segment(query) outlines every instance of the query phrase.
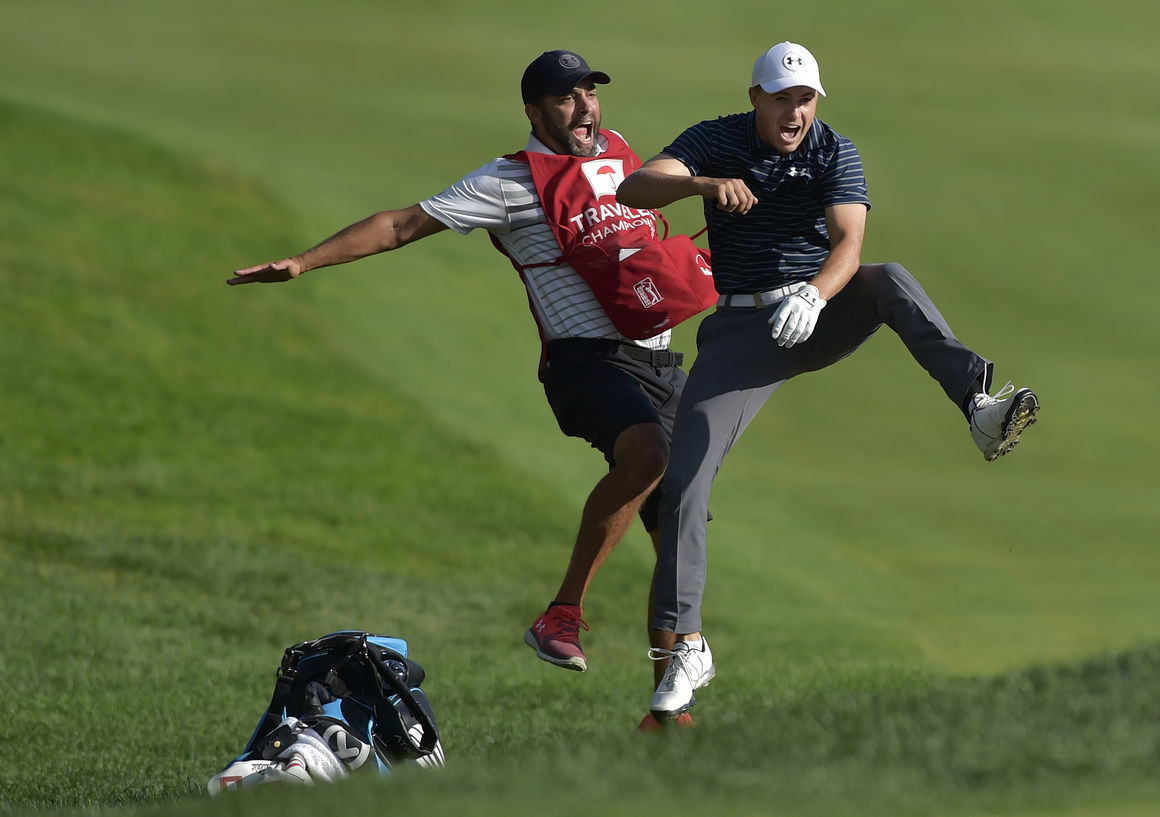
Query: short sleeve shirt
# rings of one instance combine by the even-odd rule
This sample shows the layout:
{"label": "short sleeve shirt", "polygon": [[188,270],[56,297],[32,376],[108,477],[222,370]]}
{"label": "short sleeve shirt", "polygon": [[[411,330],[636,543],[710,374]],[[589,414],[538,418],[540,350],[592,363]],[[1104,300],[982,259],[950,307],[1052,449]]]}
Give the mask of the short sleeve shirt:
{"label": "short sleeve shirt", "polygon": [[799,149],[785,156],[764,143],[758,136],[755,111],[700,122],[686,130],[662,152],[683,162],[693,175],[743,180],[759,201],[748,214],[726,213],[706,199],[705,214],[716,287],[720,293],[754,293],[814,278],[831,250],[824,209],[833,205],[859,203],[870,206],[861,158],[852,141],[816,119]]}
{"label": "short sleeve shirt", "polygon": [[[566,263],[556,263],[561,257],[561,249],[547,220],[528,163],[505,158],[497,158],[460,180],[444,191],[418,203],[426,213],[462,235],[481,228],[491,233],[507,255],[526,269],[523,274],[531,308],[545,340],[568,338],[600,338],[634,343],[652,348],[668,347],[671,333],[667,331],[645,341],[629,341],[620,335],[584,280]],[[534,136],[529,136],[527,151],[552,152]]]}

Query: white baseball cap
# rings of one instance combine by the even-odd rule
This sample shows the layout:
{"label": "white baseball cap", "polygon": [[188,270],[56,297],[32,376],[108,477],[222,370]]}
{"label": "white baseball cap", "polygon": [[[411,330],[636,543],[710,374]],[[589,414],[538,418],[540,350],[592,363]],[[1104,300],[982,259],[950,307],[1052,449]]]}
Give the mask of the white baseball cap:
{"label": "white baseball cap", "polygon": [[820,81],[820,73],[818,63],[812,54],[803,46],[786,41],[771,48],[756,60],[753,71],[751,87],[760,86],[766,93],[774,93],[794,86],[807,86],[813,88],[822,96],[826,95]]}

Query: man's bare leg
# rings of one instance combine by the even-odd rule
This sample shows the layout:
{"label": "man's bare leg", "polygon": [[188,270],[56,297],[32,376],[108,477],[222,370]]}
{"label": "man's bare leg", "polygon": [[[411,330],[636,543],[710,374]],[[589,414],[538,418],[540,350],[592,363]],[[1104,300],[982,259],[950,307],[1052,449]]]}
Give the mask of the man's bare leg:
{"label": "man's bare leg", "polygon": [[614,449],[615,465],[590,494],[583,510],[580,527],[568,568],[554,601],[558,603],[581,605],[593,578],[636,518],[641,506],[658,484],[667,465],[668,444],[661,426],[649,423],[631,426],[618,436]]}
{"label": "man's bare leg", "polygon": [[568,568],[554,601],[525,634],[525,640],[541,659],[565,668],[584,671],[588,663],[579,644],[579,629],[588,627],[581,617],[583,600],[594,577],[637,516],[643,503],[659,483],[668,461],[668,441],[661,425],[653,423],[633,425],[621,432],[614,445],[614,466],[589,495],[582,513],[581,522]]}

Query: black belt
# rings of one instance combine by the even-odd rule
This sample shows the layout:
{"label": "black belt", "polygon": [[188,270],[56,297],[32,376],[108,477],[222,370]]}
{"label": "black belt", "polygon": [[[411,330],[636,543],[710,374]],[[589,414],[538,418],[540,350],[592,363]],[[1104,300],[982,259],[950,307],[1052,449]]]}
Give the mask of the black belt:
{"label": "black belt", "polygon": [[626,355],[635,360],[647,363],[655,368],[678,367],[683,363],[684,354],[667,349],[653,350],[633,344],[627,344],[621,343],[621,349]]}
{"label": "black belt", "polygon": [[588,338],[566,338],[549,341],[547,345],[547,360],[588,359],[595,357],[610,357],[621,351],[629,358],[646,363],[655,368],[678,367],[683,363],[684,354],[667,349],[652,350],[635,344],[620,342],[610,339]]}

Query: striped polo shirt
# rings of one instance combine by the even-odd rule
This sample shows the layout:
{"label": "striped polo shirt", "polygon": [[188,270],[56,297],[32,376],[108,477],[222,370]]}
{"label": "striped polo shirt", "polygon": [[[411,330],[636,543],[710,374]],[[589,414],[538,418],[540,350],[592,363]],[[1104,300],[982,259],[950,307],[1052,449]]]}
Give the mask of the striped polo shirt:
{"label": "striped polo shirt", "polygon": [[797,151],[784,156],[763,142],[758,136],[755,111],[700,122],[686,130],[662,152],[683,162],[694,176],[742,179],[759,201],[747,214],[729,213],[717,209],[716,202],[706,199],[704,207],[716,287],[720,293],[754,293],[813,279],[831,250],[824,212],[830,205],[862,203],[870,207],[861,159],[852,141],[816,119]]}
{"label": "striped polo shirt", "polygon": [[[554,263],[561,258],[561,248],[548,222],[533,180],[529,163],[500,157],[492,161],[460,180],[444,191],[418,203],[425,212],[458,233],[466,234],[475,229],[484,229],[491,233],[509,256],[522,266],[534,265],[523,274],[530,305],[546,341],[567,338],[597,338],[635,344],[655,349],[667,348],[671,334],[668,330],[646,340],[628,340],[619,333],[588,285],[568,263]],[[533,135],[529,137],[527,151],[552,152]]]}

